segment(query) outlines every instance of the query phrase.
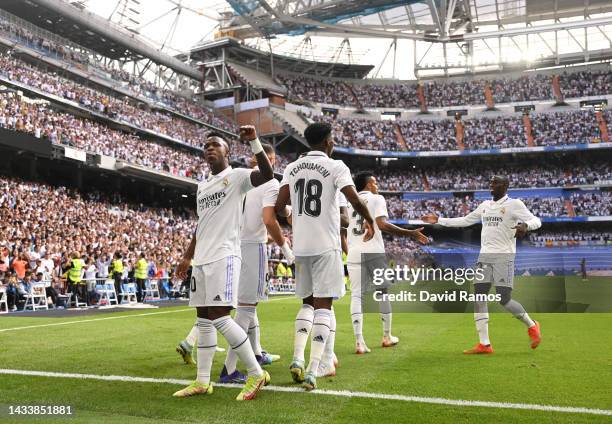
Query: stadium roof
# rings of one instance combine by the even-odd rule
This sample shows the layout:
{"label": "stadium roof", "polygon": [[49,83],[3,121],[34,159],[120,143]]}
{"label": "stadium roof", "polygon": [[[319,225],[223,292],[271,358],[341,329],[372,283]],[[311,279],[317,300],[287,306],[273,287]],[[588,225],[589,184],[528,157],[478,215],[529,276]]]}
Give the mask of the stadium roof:
{"label": "stadium roof", "polygon": [[[438,42],[467,40],[525,33],[536,33],[541,30],[533,22],[545,20],[553,21],[551,25],[562,29],[573,27],[558,21],[563,18],[582,17],[586,20],[591,16],[612,11],[612,3],[608,0],[422,0],[358,0],[352,1],[330,0],[227,0],[238,16],[222,29],[240,38],[267,36],[282,34],[294,35],[312,33],[344,37],[350,35],[371,37],[402,38]],[[590,22],[572,22],[578,27],[612,23],[612,19],[608,17],[603,20]],[[523,24],[523,28],[514,28],[511,33],[503,27],[514,24]],[[478,33],[480,27],[494,26],[497,30]]]}
{"label": "stadium roof", "polygon": [[201,74],[195,69],[175,58],[158,50],[135,34],[97,15],[84,10],[76,3],[72,4],[59,0],[1,0],[0,8],[29,22],[111,59],[130,60],[152,59],[156,63],[167,67],[178,73],[196,79],[201,79]]}
{"label": "stadium roof", "polygon": [[276,71],[299,72],[305,74],[344,78],[363,78],[375,67],[371,65],[366,65],[326,62],[315,61],[302,58],[276,54],[272,54],[272,64],[270,58],[270,53],[243,45],[240,41],[232,38],[224,38],[204,43],[193,48],[190,54],[191,60],[206,62],[224,59],[230,62],[238,63],[268,74],[272,74],[272,65]]}

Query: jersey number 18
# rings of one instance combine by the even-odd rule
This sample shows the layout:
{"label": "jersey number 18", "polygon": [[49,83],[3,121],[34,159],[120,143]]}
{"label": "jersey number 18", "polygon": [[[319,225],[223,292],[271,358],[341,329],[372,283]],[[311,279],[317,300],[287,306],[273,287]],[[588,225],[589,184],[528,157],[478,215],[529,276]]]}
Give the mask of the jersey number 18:
{"label": "jersey number 18", "polygon": [[298,203],[298,215],[302,215],[304,213],[309,216],[318,217],[321,213],[321,207],[322,185],[321,181],[314,179],[309,181],[303,178],[296,181],[294,185],[294,191],[295,191]]}

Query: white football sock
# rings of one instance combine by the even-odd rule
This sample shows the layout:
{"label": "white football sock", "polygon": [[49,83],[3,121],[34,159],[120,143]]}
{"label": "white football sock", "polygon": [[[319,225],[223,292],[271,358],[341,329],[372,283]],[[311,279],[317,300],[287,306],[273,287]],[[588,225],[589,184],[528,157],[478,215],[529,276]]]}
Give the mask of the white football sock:
{"label": "white football sock", "polygon": [[313,306],[304,303],[297,314],[295,321],[294,351],[293,359],[304,361],[304,352],[313,324],[315,310]]}
{"label": "white football sock", "polygon": [[383,335],[386,337],[390,336],[391,332],[392,316],[391,304],[389,300],[380,301],[379,306],[380,316],[382,321],[383,327]]}
{"label": "white football sock", "polygon": [[263,374],[263,372],[256,359],[245,331],[228,315],[218,318],[212,322],[217,329],[224,337],[231,348],[246,367],[249,376],[255,375],[259,376]]}
{"label": "white football sock", "polygon": [[310,355],[310,360],[307,369],[308,372],[315,373],[317,370],[328,338],[330,333],[331,311],[327,309],[316,309],[314,312],[314,318],[312,332]]}
{"label": "white football sock", "polygon": [[198,334],[199,334],[199,329],[197,325],[197,321],[196,321],[193,326],[191,330],[187,336],[185,340],[191,347],[196,346]]}
{"label": "white football sock", "polygon": [[[235,315],[234,320],[245,332],[249,330],[248,329],[252,314],[254,313],[255,307],[251,306],[238,306]],[[233,373],[236,369],[238,358],[237,354],[232,349],[228,349],[225,362],[226,369],[228,374]]]}
{"label": "white football sock", "polygon": [[479,338],[479,342],[485,346],[490,344],[489,336],[488,331],[488,326],[489,316],[488,312],[474,312],[474,319]]}
{"label": "white football sock", "polygon": [[392,317],[392,313],[381,313],[380,316],[382,321],[383,327],[383,335],[386,337],[390,336],[391,332]]}
{"label": "white football sock", "polygon": [[355,337],[357,342],[364,343],[363,332],[363,318],[361,296],[351,296],[350,310],[353,329]]}
{"label": "white football sock", "polygon": [[199,335],[197,349],[197,381],[202,384],[210,384],[210,374],[216,348],[217,344],[217,332],[212,321],[202,318],[197,318],[197,327],[199,331]]}
{"label": "white football sock", "polygon": [[250,341],[252,347],[255,355],[262,355],[262,350],[260,340],[260,330],[257,312],[256,313],[256,309],[255,312],[250,323],[248,330],[248,334]]}
{"label": "white football sock", "polygon": [[323,354],[321,358],[322,363],[333,367],[333,359],[335,343],[336,327],[336,322],[335,311],[332,305],[330,316],[330,332],[326,342]]}

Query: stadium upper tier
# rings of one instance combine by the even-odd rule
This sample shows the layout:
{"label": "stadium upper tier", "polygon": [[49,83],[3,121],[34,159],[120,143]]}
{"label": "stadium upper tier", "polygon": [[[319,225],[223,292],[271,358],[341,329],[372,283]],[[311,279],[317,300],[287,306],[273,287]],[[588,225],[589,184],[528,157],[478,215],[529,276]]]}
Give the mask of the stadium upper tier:
{"label": "stadium upper tier", "polygon": [[[532,213],[540,218],[560,218],[591,217],[604,218],[612,221],[612,195],[609,191],[589,190],[571,192],[561,192],[556,196],[546,193],[535,197],[515,196],[522,200]],[[424,214],[433,213],[446,217],[457,217],[466,215],[477,207],[485,198],[490,198],[490,194],[484,193],[476,193],[482,195],[455,197],[451,196],[434,198],[408,199],[398,196],[386,196],[390,218],[397,222],[399,220],[419,220]],[[526,191],[522,194],[533,194]],[[509,195],[513,197],[512,191]]]}
{"label": "stadium upper tier", "polygon": [[[212,109],[183,97],[170,90],[161,88],[141,77],[132,73],[114,67],[104,66],[101,62],[92,60],[93,54],[85,49],[71,42],[60,43],[42,35],[51,35],[42,30],[36,34],[7,20],[4,16],[0,15],[0,43],[4,37],[11,41],[6,43],[9,47],[13,47],[12,42],[24,47],[24,51],[31,50],[39,54],[44,54],[43,58],[33,55],[37,62],[45,57],[67,63],[75,66],[75,74],[117,91],[117,95],[125,96],[127,94],[156,108],[161,108],[178,115],[183,115],[211,126],[236,134],[238,129],[235,123],[215,114]],[[71,71],[70,67],[64,65],[59,68],[63,70]]]}
{"label": "stadium upper tier", "polygon": [[[519,76],[493,76],[489,78],[477,77],[470,79],[431,80],[421,82],[423,99],[419,99],[419,85],[415,82],[392,81],[382,82],[371,82],[371,80],[320,79],[299,75],[279,74],[278,78],[287,87],[289,99],[295,99],[326,104],[362,108],[380,108],[419,109],[423,106],[430,107],[447,107],[473,105],[485,105],[489,100],[496,104],[531,101],[550,100],[558,100],[555,94],[555,77],[551,74],[534,74]],[[566,98],[576,98],[612,94],[612,72],[607,68],[593,71],[563,72],[558,80],[560,95]]]}
{"label": "stadium upper tier", "polygon": [[473,118],[462,121],[451,119],[422,119],[387,121],[353,118],[334,118],[330,116],[315,117],[316,120],[329,122],[333,125],[336,143],[340,146],[373,151],[392,151],[415,152],[439,151],[477,150],[581,144],[607,141],[608,133],[612,132],[612,112],[608,109],[601,113],[602,122],[594,109],[586,110],[566,110],[562,112],[533,113],[526,116],[519,114],[505,114],[492,117]]}
{"label": "stadium upper tier", "polygon": [[377,178],[380,190],[389,191],[449,191],[453,192],[488,189],[490,176],[499,174],[508,176],[511,188],[558,187],[588,185],[599,186],[612,185],[612,167],[610,159],[592,157],[581,161],[572,161],[565,158],[554,161],[550,158],[529,163],[501,165],[497,164],[485,164],[473,161],[459,164],[443,164],[432,166],[424,166],[420,165],[418,170],[409,168],[382,171],[378,169],[373,171]]}

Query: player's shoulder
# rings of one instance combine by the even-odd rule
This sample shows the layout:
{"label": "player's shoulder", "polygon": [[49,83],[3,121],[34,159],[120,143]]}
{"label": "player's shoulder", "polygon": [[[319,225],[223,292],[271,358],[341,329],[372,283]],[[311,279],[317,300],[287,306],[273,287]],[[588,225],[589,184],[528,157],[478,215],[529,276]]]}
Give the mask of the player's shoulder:
{"label": "player's shoulder", "polygon": [[524,204],[524,202],[520,199],[516,198],[512,198],[508,197],[505,203],[510,206],[523,206]]}
{"label": "player's shoulder", "polygon": [[385,196],[383,196],[379,194],[374,194],[372,193],[374,198],[378,201],[381,202],[386,203],[386,201],[384,197]]}

